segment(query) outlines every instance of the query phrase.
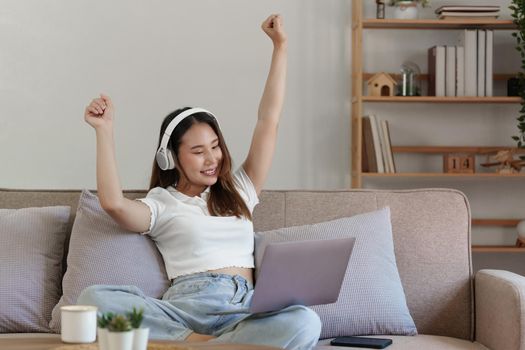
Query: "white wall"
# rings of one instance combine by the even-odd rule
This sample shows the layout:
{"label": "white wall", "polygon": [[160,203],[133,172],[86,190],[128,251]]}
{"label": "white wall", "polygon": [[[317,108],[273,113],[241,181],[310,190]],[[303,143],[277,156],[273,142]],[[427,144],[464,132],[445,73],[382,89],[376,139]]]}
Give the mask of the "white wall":
{"label": "white wall", "polygon": [[147,188],[161,120],[171,111],[182,106],[200,106],[210,109],[218,115],[234,160],[240,165],[246,155],[257,116],[258,105],[268,71],[272,49],[271,42],[260,28],[261,22],[271,13],[282,13],[289,36],[289,70],[286,102],[280,128],[277,152],[266,188],[342,188],[348,185],[349,153],[348,149],[349,43],[344,31],[350,15],[349,2],[342,0],[290,0],[286,1],[198,0],[106,1],[68,0],[1,0],[0,17],[0,187],[17,188],[95,188],[95,134],[83,120],[84,106],[101,91],[113,97],[117,109],[116,142],[119,168],[123,188]]}
{"label": "white wall", "polygon": [[[346,0],[276,0],[254,1],[230,0],[71,1],[63,0],[1,0],[0,27],[0,188],[95,188],[95,139],[93,130],[82,121],[83,109],[91,98],[102,92],[112,95],[117,109],[116,136],[118,164],[124,189],[147,188],[160,123],[165,115],[178,107],[190,105],[208,108],[218,115],[234,159],[239,164],[246,155],[270,61],[271,43],[260,29],[260,22],[275,11],[283,14],[289,38],[289,68],[287,98],[280,129],[277,152],[266,188],[333,189],[349,187],[350,41],[351,2]],[[513,145],[509,135],[515,134],[518,105],[487,105],[367,104],[365,111],[389,120],[394,145]],[[464,191],[470,199],[474,217],[515,218],[524,217],[525,184],[523,180],[506,179],[465,181],[402,179],[394,181],[368,182],[365,187],[399,188],[416,187],[454,187]],[[413,60],[426,72],[426,48],[437,44],[455,44],[457,35],[450,31],[374,31],[365,33],[365,71],[396,71],[405,59]],[[508,73],[520,69],[509,32],[496,32],[495,72]],[[516,238],[513,229],[474,229],[474,244],[512,244]],[[502,5],[502,18],[509,18],[506,0],[479,0],[480,4]],[[418,163],[412,158],[397,155],[398,168],[409,168]],[[433,0],[433,8],[425,10],[423,17],[432,17],[433,9],[450,2]],[[375,17],[375,1],[366,1],[366,16]],[[454,3],[471,4],[466,0]]]}

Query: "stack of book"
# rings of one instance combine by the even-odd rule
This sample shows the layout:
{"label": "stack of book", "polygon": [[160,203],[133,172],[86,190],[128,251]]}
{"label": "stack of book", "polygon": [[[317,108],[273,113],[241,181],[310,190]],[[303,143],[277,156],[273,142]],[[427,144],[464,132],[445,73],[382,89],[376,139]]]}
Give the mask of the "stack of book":
{"label": "stack of book", "polygon": [[493,96],[493,57],[494,53],[493,42],[493,30],[484,30],[466,29],[461,31],[458,40],[458,45],[454,46],[445,46],[439,45],[431,47],[428,51],[428,74],[429,78],[428,93],[429,96]]}
{"label": "stack of book", "polygon": [[460,5],[456,6],[442,6],[434,12],[439,16],[439,19],[457,20],[474,19],[494,19],[499,16],[500,6],[471,6]]}
{"label": "stack of book", "polygon": [[362,134],[363,138],[362,157],[362,168],[363,172],[392,173],[396,172],[392,150],[389,128],[388,121],[379,119],[373,114],[363,116],[362,123]]}

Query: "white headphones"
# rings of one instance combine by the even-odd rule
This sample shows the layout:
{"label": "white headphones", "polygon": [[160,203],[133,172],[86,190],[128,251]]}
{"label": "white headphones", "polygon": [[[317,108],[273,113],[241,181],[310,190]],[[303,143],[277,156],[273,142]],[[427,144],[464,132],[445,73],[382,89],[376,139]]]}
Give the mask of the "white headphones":
{"label": "white headphones", "polygon": [[208,114],[212,116],[219,125],[216,117],[210,112],[202,108],[191,108],[181,113],[174,118],[167,127],[162,138],[161,142],[156,154],[156,160],[159,167],[163,170],[170,170],[175,168],[175,158],[172,151],[167,146],[170,138],[173,131],[180,122],[186,118],[194,114],[203,112]]}

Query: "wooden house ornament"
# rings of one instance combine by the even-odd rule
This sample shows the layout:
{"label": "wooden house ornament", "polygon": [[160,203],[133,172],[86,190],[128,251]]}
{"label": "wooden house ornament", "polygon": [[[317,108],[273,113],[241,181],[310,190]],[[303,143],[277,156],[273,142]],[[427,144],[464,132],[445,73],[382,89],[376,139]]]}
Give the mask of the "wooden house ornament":
{"label": "wooden house ornament", "polygon": [[394,96],[395,94],[394,88],[397,84],[395,80],[388,74],[383,72],[380,72],[371,77],[367,82],[368,86],[368,92],[369,96]]}

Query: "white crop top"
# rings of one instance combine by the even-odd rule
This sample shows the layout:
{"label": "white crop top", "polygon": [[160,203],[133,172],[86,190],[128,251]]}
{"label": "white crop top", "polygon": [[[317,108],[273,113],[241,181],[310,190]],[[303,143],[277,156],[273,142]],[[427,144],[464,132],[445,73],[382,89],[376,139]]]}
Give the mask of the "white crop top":
{"label": "white crop top", "polygon": [[[211,216],[207,207],[207,200],[209,193],[209,186],[200,196],[190,197],[178,191],[173,187],[163,188],[157,187],[150,190],[145,198],[138,199],[150,207],[151,216],[149,229],[142,234],[149,234],[155,242],[164,260],[168,276],[170,280],[183,275],[228,267],[239,267],[254,268],[253,252],[254,248],[254,235],[252,222],[244,217],[240,218],[233,216],[224,217],[218,216]],[[251,213],[259,201],[253,184],[241,165],[233,175],[234,183]]]}

